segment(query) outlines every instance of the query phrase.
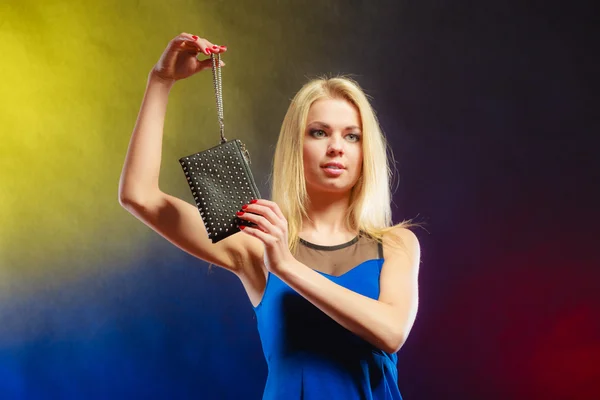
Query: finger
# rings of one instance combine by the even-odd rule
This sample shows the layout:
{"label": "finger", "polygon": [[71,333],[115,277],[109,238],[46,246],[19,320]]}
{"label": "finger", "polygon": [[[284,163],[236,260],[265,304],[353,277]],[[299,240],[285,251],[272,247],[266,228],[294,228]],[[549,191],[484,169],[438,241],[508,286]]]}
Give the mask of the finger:
{"label": "finger", "polygon": [[220,47],[215,44],[207,40],[206,43],[207,49],[212,53],[218,53],[219,48]]}
{"label": "finger", "polygon": [[218,51],[219,53],[223,53],[227,51],[227,46],[219,45],[218,47]]}
{"label": "finger", "polygon": [[219,45],[211,44],[209,48],[210,52],[213,53],[223,53],[227,51],[227,46],[223,46]]}
{"label": "finger", "polygon": [[202,71],[203,70],[208,69],[212,67],[212,60],[210,59],[207,59],[203,60],[197,60],[196,67],[196,72]]}
{"label": "finger", "polygon": [[279,218],[282,220],[286,220],[286,219],[277,203],[273,202],[270,202],[270,207],[271,209],[277,216]]}
{"label": "finger", "polygon": [[185,51],[190,53],[197,54],[196,55],[202,51],[199,45],[195,41],[188,39],[183,39],[180,46],[182,47],[183,51]]}
{"label": "finger", "polygon": [[204,48],[207,47],[206,44],[209,43],[207,40],[196,35],[189,34],[189,33],[184,32],[179,35],[179,37],[192,41],[200,48]]}
{"label": "finger", "polygon": [[263,199],[258,199],[253,201],[255,202],[250,204],[254,204],[263,206],[269,208],[274,215],[279,219],[282,220],[286,220],[278,205],[274,202],[269,200]]}
{"label": "finger", "polygon": [[201,51],[206,55],[210,55],[211,53],[211,49],[213,45],[212,43],[205,39],[200,38],[198,42],[201,48]]}
{"label": "finger", "polygon": [[[212,68],[212,59],[208,58],[210,59],[198,60],[197,58],[196,68],[196,72],[198,72],[203,70]],[[221,66],[225,66],[226,64],[221,60],[220,64]]]}
{"label": "finger", "polygon": [[192,35],[186,35],[182,34],[172,40],[173,46],[177,47],[185,51],[196,53],[196,54],[201,51],[201,47],[198,43],[198,37],[194,36],[197,40],[193,39]]}
{"label": "finger", "polygon": [[268,220],[271,224],[275,226],[281,223],[282,221],[270,207],[262,205],[256,203],[254,204],[247,205],[245,209],[243,208],[244,211],[250,212],[261,215]]}
{"label": "finger", "polygon": [[210,55],[211,51],[210,50],[213,44],[207,40],[203,38],[201,38],[196,35],[192,35],[183,31],[176,39],[188,41],[198,48],[200,53],[201,52],[206,55]]}
{"label": "finger", "polygon": [[275,232],[276,228],[274,224],[273,224],[267,219],[263,216],[258,214],[254,214],[250,212],[241,211],[243,212],[237,212],[236,214],[238,218],[251,222],[255,224],[262,230],[266,232]]}
{"label": "finger", "polygon": [[196,35],[194,35],[186,32],[182,32],[178,37],[183,37],[195,40],[200,38]]}
{"label": "finger", "polygon": [[241,231],[248,235],[253,236],[257,238],[263,242],[264,244],[268,244],[271,243],[272,239],[271,235],[262,231],[259,229],[246,226],[240,226]]}
{"label": "finger", "polygon": [[[213,53],[215,54],[219,53],[223,53],[227,51],[227,46],[223,46],[215,44],[205,39],[200,39],[200,42],[203,48],[203,51],[205,54],[209,54]],[[208,50],[208,53],[205,52],[204,50]]]}

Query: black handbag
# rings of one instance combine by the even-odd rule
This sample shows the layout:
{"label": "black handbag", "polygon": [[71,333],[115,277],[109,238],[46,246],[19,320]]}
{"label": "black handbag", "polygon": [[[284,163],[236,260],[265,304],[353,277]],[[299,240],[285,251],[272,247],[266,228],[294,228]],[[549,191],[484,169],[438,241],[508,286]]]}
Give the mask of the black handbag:
{"label": "black handbag", "polygon": [[224,135],[224,128],[220,58],[220,54],[211,54],[213,79],[216,98],[221,140],[219,145],[198,153],[193,154],[179,159],[197,207],[204,223],[209,238],[216,243],[240,231],[239,225],[254,226],[256,225],[238,218],[236,214],[244,204],[248,204],[253,199],[261,198],[250,168],[250,156],[243,143],[238,139],[227,141]]}

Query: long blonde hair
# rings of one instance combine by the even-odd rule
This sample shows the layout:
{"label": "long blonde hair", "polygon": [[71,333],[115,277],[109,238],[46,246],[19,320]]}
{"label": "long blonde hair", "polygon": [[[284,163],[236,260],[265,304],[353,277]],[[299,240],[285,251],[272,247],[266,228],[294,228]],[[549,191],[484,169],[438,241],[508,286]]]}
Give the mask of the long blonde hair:
{"label": "long blonde hair", "polygon": [[[393,157],[388,144],[381,130],[376,116],[364,92],[354,80],[346,77],[314,79],[305,84],[294,97],[284,118],[274,155],[272,177],[272,198],[279,206],[288,222],[288,244],[291,251],[295,250],[299,242],[299,234],[303,217],[309,218],[307,212],[308,198],[304,174],[303,153],[303,141],[309,109],[314,102],[322,98],[341,99],[348,101],[358,109],[362,123],[363,166],[361,175],[351,192],[350,204],[345,223],[348,231],[358,231],[367,236],[378,241],[382,240],[384,234],[398,226],[408,227],[412,223],[405,221],[396,225],[392,224],[390,180],[392,176],[389,159]],[[391,244],[403,245],[397,242]]]}

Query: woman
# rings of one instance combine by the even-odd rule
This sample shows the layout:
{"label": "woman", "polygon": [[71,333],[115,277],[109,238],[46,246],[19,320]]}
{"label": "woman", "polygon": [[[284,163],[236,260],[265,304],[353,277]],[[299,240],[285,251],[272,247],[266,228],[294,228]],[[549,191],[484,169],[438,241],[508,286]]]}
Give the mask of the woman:
{"label": "woman", "polygon": [[417,282],[420,254],[418,241],[405,223],[391,226],[389,171],[385,141],[369,102],[357,84],[344,78],[314,80],[305,85],[294,98],[284,119],[274,157],[272,200],[257,199],[242,207],[237,216],[257,224],[214,244],[208,238],[201,218],[195,206],[162,192],[158,185],[164,120],[169,91],[174,83],[210,67],[210,59],[198,61],[198,54],[224,53],[227,49],[193,35],[183,33],[172,40],[150,73],[144,98],[132,136],[121,177],[119,191],[120,203],[135,216],[181,249],[201,259],[229,270],[239,277],[256,312],[259,331],[269,370],[264,399],[401,399],[397,383],[396,353],[404,343],[415,319],[418,300]]}

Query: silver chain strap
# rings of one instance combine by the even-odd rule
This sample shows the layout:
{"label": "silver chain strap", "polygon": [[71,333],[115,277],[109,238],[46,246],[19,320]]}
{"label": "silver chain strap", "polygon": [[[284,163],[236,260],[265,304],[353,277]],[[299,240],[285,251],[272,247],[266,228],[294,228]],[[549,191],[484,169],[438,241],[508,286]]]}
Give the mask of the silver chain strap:
{"label": "silver chain strap", "polygon": [[213,83],[215,92],[219,125],[220,125],[221,144],[228,142],[224,135],[224,119],[223,112],[222,89],[221,69],[220,60],[220,53],[214,54],[213,52],[211,55],[212,65]]}

